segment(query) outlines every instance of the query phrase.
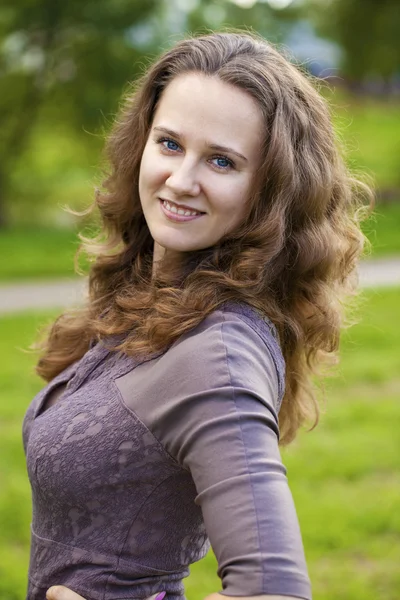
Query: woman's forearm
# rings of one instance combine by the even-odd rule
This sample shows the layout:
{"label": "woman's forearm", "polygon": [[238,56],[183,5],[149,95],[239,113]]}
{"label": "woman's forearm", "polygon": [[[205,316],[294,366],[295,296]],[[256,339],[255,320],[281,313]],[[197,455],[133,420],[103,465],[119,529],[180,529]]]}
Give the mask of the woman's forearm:
{"label": "woman's forearm", "polygon": [[[296,597],[291,596],[271,595],[266,594],[255,596],[227,596],[216,592],[207,596],[204,600],[303,600]],[[46,595],[46,600],[86,600],[71,590],[63,586],[54,586],[49,589]],[[157,594],[153,595],[146,600],[156,600]]]}
{"label": "woman's forearm", "polygon": [[218,593],[213,593],[207,596],[204,600],[303,600],[298,597],[290,596],[272,595],[266,594],[255,596],[229,596],[221,594],[217,592]]}

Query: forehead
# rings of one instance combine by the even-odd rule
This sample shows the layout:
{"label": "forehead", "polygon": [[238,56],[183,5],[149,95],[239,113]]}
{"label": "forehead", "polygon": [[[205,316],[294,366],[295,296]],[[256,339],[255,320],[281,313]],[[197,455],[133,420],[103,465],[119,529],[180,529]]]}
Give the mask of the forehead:
{"label": "forehead", "polygon": [[226,83],[217,78],[198,73],[189,73],[175,77],[164,91],[153,119],[153,126],[163,125],[172,129],[185,136],[192,136],[225,145],[239,141],[248,146],[260,143],[263,127],[263,120],[261,111],[256,102],[247,92],[231,84]]}

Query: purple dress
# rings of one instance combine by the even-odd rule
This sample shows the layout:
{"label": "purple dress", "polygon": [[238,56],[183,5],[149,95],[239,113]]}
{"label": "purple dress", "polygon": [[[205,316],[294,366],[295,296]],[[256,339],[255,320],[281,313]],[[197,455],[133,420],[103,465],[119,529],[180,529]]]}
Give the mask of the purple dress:
{"label": "purple dress", "polygon": [[[189,565],[205,556],[211,545],[218,561],[218,573],[222,582],[222,594],[237,596],[267,594],[288,595],[311,600],[311,591],[297,517],[278,447],[278,413],[284,392],[284,363],[274,326],[248,306],[228,302],[179,339],[169,349],[139,361],[96,344],[82,358],[58,375],[34,398],[24,418],[23,437],[33,502],[28,600],[44,600],[47,587],[63,583],[89,600],[138,600],[165,589],[169,600],[184,600],[183,578],[189,574]],[[56,391],[62,392],[55,405],[48,402]]]}

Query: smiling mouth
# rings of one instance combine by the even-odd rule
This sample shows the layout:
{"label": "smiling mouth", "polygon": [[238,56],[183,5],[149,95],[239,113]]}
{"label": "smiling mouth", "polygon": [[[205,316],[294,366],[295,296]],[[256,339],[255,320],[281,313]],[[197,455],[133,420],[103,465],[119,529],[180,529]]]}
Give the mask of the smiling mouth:
{"label": "smiling mouth", "polygon": [[[184,223],[194,221],[200,219],[206,213],[201,213],[197,212],[194,214],[187,211],[184,213],[173,212],[168,208],[169,204],[166,206],[164,201],[159,199],[160,204],[160,208],[163,213],[168,220],[175,223]],[[190,214],[184,214],[188,212]]]}
{"label": "smiling mouth", "polygon": [[167,210],[173,214],[181,216],[199,216],[206,213],[198,210],[180,206],[174,203],[161,198],[159,198],[160,201],[166,210]]}

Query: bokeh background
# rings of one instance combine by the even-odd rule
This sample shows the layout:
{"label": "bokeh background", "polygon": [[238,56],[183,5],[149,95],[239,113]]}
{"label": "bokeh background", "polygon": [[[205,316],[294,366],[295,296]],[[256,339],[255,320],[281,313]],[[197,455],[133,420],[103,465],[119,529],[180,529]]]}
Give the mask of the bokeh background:
{"label": "bokeh background", "polygon": [[[0,295],[15,282],[53,280],[73,276],[73,256],[77,246],[77,230],[96,228],[90,220],[79,220],[62,209],[67,205],[79,211],[91,203],[95,186],[101,181],[102,147],[124,91],[153,58],[185,34],[230,27],[255,30],[284,49],[321,81],[321,91],[331,104],[335,126],[346,153],[346,160],[355,171],[366,172],[376,185],[376,212],[363,227],[372,244],[370,262],[400,257],[400,12],[397,0],[51,0],[1,0],[0,15]],[[337,378],[326,380],[324,412],[319,426],[313,432],[302,431],[295,442],[282,453],[299,516],[315,600],[398,600],[400,596],[400,404],[400,348],[399,289],[389,281],[386,286],[365,288],[360,297],[359,324],[344,333],[341,349],[341,365]],[[32,310],[0,314],[0,600],[24,599],[29,555],[30,494],[21,442],[21,422],[28,403],[43,384],[34,373],[35,356],[24,351],[34,339],[38,327],[59,313],[56,307],[52,311]],[[213,552],[193,567],[186,584],[188,600],[199,600],[207,594],[220,589]]]}

